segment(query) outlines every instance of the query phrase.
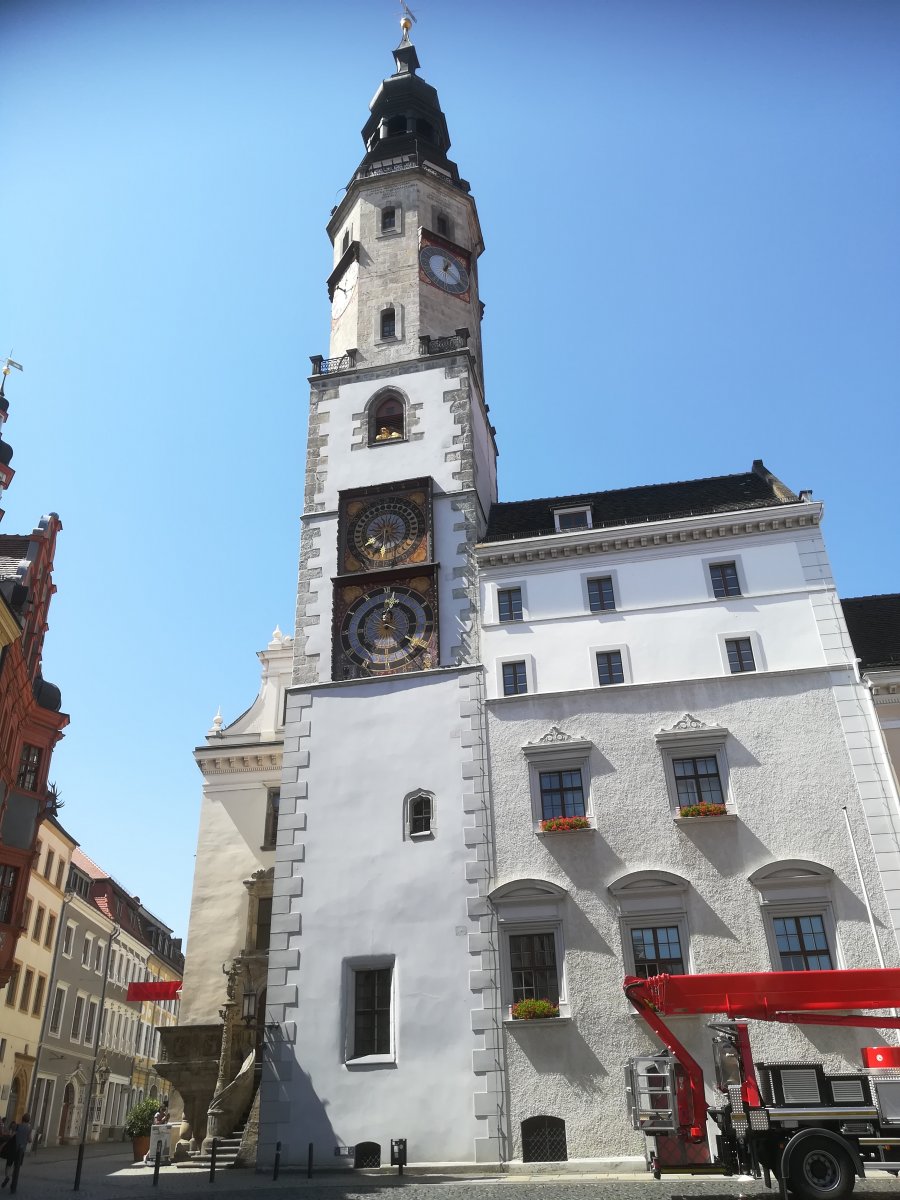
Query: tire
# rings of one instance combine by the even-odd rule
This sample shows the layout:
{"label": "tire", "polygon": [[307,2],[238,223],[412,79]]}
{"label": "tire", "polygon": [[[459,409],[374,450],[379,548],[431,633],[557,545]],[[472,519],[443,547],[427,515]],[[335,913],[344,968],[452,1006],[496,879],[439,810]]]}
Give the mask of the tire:
{"label": "tire", "polygon": [[810,1138],[799,1144],[791,1156],[788,1174],[789,1189],[800,1200],[842,1200],[852,1194],[856,1178],[853,1164],[849,1156],[837,1143],[825,1138]]}

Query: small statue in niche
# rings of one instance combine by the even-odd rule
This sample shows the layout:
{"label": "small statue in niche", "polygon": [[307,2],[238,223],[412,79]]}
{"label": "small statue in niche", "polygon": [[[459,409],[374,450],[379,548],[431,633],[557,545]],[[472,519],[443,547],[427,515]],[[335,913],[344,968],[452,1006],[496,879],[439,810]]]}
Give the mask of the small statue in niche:
{"label": "small statue in niche", "polygon": [[386,426],[382,426],[378,431],[374,440],[378,442],[390,440],[400,439],[402,435],[397,430],[393,430]]}

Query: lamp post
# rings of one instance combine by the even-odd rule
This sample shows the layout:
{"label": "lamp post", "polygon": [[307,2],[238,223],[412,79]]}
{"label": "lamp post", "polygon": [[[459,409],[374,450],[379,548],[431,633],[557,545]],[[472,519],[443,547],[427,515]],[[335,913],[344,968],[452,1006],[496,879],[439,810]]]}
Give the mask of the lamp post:
{"label": "lamp post", "polygon": [[255,1023],[257,1014],[257,992],[252,987],[248,987],[243,991],[242,1000],[242,1007],[241,1018],[248,1028]]}

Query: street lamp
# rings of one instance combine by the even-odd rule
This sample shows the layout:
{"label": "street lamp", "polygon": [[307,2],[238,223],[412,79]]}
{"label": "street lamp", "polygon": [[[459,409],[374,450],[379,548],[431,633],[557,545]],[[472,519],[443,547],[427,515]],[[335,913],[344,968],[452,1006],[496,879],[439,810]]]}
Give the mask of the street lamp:
{"label": "street lamp", "polygon": [[257,993],[251,986],[243,991],[242,1000],[242,1010],[241,1017],[247,1027],[255,1023],[257,1014]]}

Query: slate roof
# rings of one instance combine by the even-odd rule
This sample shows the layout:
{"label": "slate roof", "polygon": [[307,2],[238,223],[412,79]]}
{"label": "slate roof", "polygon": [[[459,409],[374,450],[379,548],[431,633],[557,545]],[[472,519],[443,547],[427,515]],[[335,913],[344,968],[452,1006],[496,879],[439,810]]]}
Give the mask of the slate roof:
{"label": "slate roof", "polygon": [[28,536],[0,535],[0,579],[16,578],[17,570],[21,561],[27,557],[29,545],[31,540]]}
{"label": "slate roof", "polygon": [[863,669],[900,665],[900,594],[885,594],[845,599],[841,601],[852,644]]}
{"label": "slate roof", "polygon": [[755,460],[751,472],[686,481],[641,486],[594,493],[494,504],[491,509],[485,542],[546,535],[555,533],[554,509],[590,505],[593,528],[634,524],[687,516],[744,510],[799,502],[798,496],[767,470],[760,460]]}

